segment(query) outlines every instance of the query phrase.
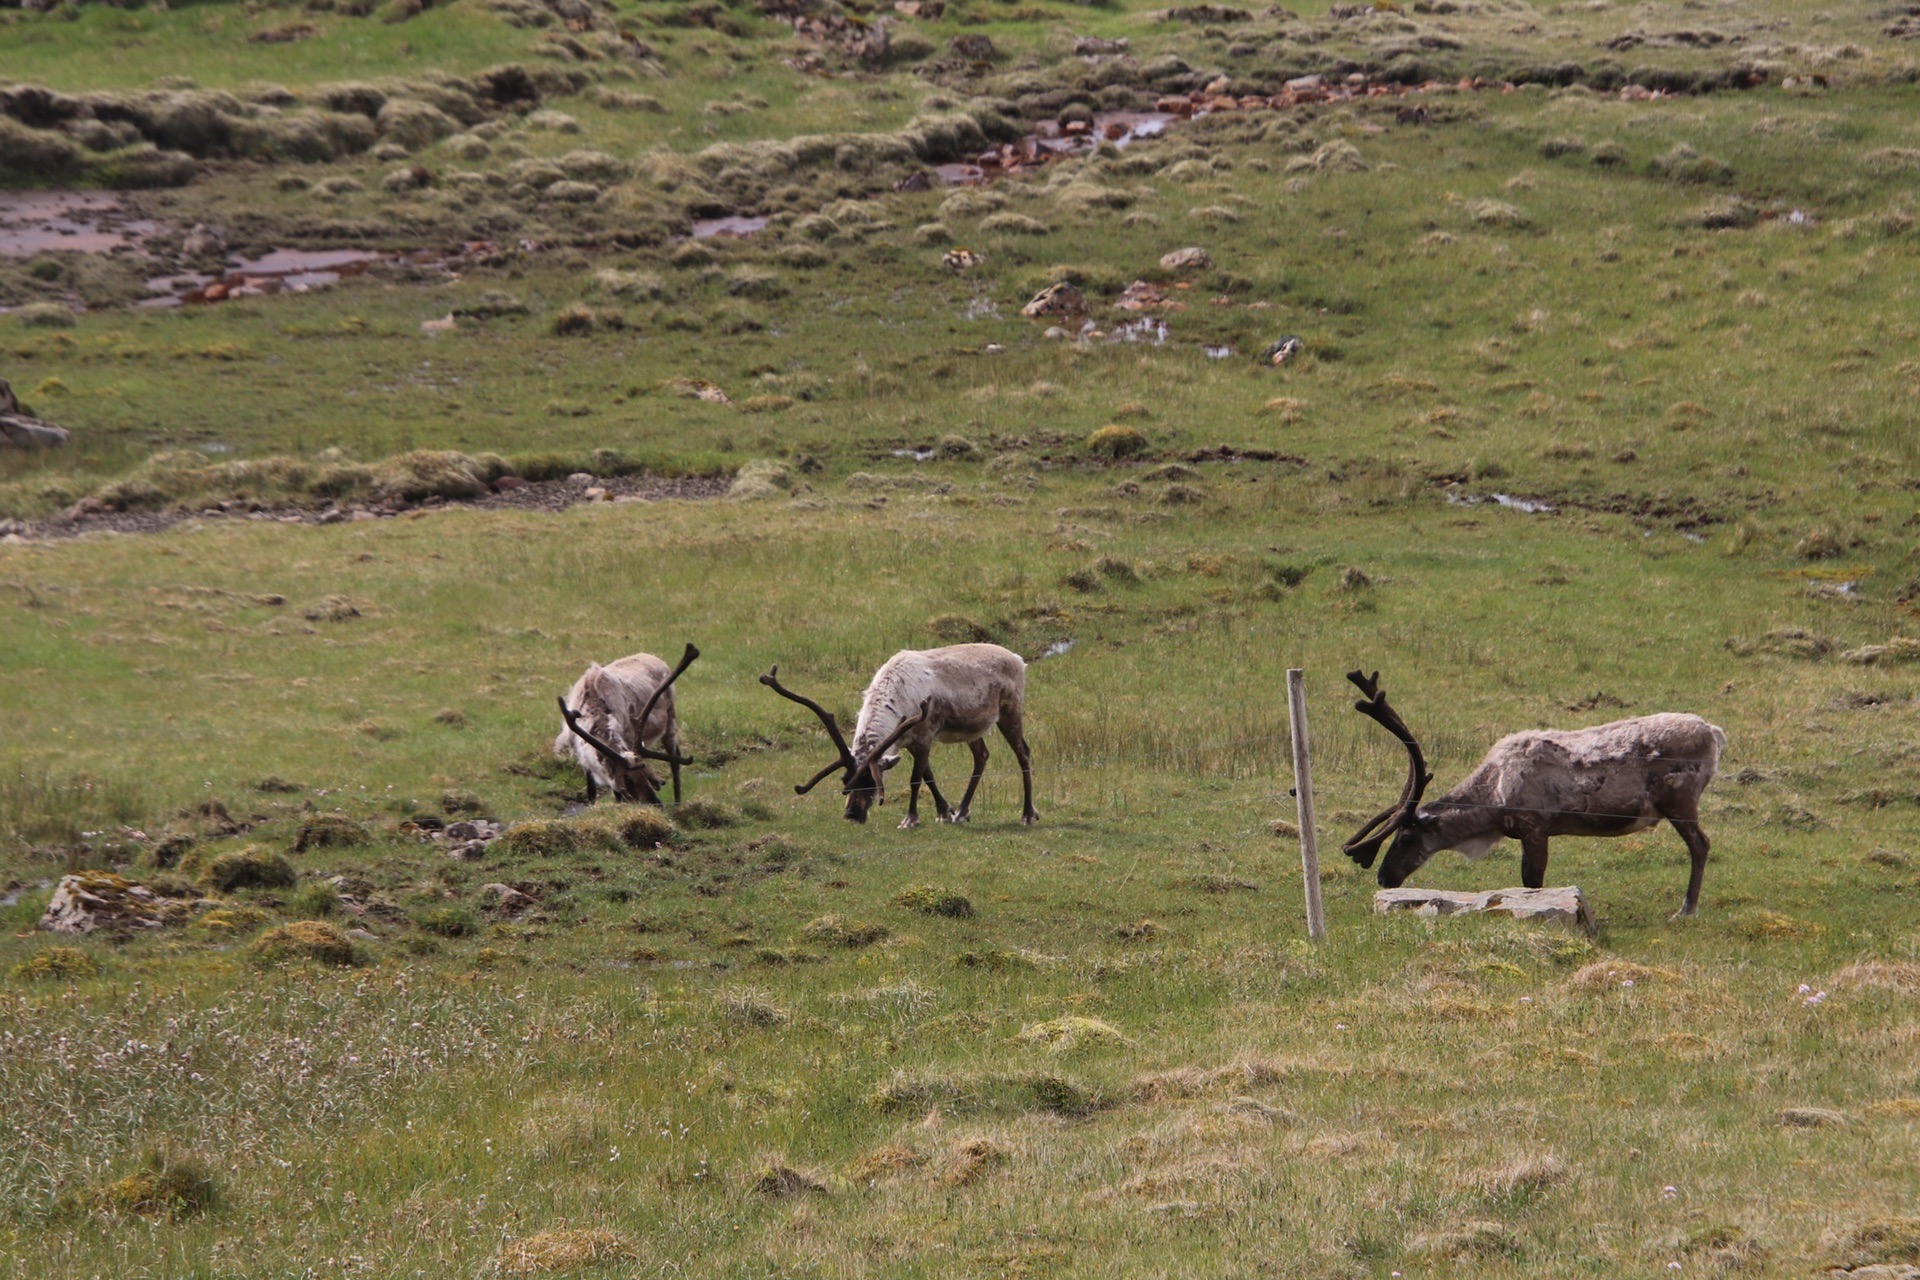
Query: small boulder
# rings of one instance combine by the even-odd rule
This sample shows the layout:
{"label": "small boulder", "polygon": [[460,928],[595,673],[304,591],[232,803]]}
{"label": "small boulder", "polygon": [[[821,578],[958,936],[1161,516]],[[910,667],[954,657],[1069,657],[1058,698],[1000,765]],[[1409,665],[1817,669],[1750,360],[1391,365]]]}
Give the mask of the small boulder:
{"label": "small boulder", "polygon": [[531,908],[536,904],[536,900],[522,891],[504,883],[495,882],[482,886],[480,891],[490,909],[512,915],[516,915]]}
{"label": "small boulder", "polygon": [[43,931],[71,934],[88,934],[102,930],[124,933],[139,929],[157,929],[184,922],[189,912],[189,899],[164,896],[148,887],[106,871],[84,871],[63,876],[37,927]]}
{"label": "small boulder", "polygon": [[1170,252],[1162,256],[1159,261],[1161,268],[1175,271],[1204,270],[1212,265],[1212,260],[1205,249],[1197,247],[1187,247]]}
{"label": "small boulder", "polygon": [[0,379],[0,447],[44,449],[62,446],[69,442],[70,434],[66,429],[34,417],[22,409],[10,386],[4,379]]}
{"label": "small boulder", "polygon": [[1062,282],[1050,286],[1034,296],[1021,310],[1022,315],[1029,318],[1048,316],[1083,316],[1088,314],[1090,309],[1082,292],[1071,283]]}

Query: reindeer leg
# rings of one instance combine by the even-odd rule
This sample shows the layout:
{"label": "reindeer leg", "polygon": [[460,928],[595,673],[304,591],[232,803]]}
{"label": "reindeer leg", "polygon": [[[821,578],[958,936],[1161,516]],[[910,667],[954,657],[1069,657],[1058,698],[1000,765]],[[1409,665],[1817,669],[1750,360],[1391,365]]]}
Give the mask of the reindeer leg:
{"label": "reindeer leg", "polygon": [[910,780],[909,801],[907,814],[899,825],[900,829],[913,829],[919,826],[917,810],[920,789],[926,773],[927,760],[924,753],[914,750],[912,771]]}
{"label": "reindeer leg", "polygon": [[1525,888],[1538,889],[1544,886],[1549,853],[1549,840],[1544,831],[1526,833],[1522,838],[1522,882]]}
{"label": "reindeer leg", "polygon": [[1691,872],[1684,904],[1672,919],[1692,917],[1697,911],[1699,897],[1710,849],[1710,842],[1695,816],[1669,815],[1669,822],[1686,844],[1691,858]]}
{"label": "reindeer leg", "polygon": [[978,786],[988,759],[988,750],[983,737],[969,743],[974,762],[974,769],[959,807],[949,820],[954,823],[963,823],[968,821],[970,816],[970,804]]}
{"label": "reindeer leg", "polygon": [[1041,817],[1034,808],[1032,798],[1031,755],[1023,733],[1021,720],[1018,715],[1002,714],[999,726],[1003,735],[1014,752],[1021,767],[1023,792],[1023,824],[1030,825],[1037,823]]}
{"label": "reindeer leg", "polygon": [[670,763],[671,780],[675,806],[679,804],[682,798],[680,755],[677,732],[677,721],[671,722],[662,741],[662,749],[675,758]]}
{"label": "reindeer leg", "polygon": [[935,803],[938,820],[945,822],[952,821],[953,810],[938,789],[931,767],[931,751],[929,746],[926,763],[922,769],[922,774],[930,795]]}
{"label": "reindeer leg", "polygon": [[586,776],[586,788],[587,804],[592,805],[597,800],[598,787],[590,771]]}

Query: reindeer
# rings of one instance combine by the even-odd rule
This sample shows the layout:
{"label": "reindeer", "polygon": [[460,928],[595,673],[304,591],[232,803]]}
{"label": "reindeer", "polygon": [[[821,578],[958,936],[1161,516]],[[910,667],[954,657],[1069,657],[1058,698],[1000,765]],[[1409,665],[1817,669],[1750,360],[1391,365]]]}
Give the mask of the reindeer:
{"label": "reindeer", "polygon": [[[850,748],[829,711],[778,683],[778,665],[758,679],[781,696],[805,706],[821,719],[839,757],[794,790],[803,796],[835,770],[842,772],[846,819],[864,823],[871,807],[884,802],[884,773],[900,761],[891,749],[898,743],[914,758],[908,810],[900,828],[918,827],[917,804],[922,781],[933,797],[939,821],[962,823],[969,821],[970,805],[989,757],[984,737],[996,724],[1021,763],[1024,823],[1031,825],[1040,819],[1032,803],[1031,758],[1023,733],[1025,662],[1019,655],[997,645],[974,643],[922,651],[900,650],[878,669],[865,692]],[[958,809],[950,808],[936,785],[930,765],[931,747],[937,742],[968,743],[973,755],[974,770]]]}
{"label": "reindeer", "polygon": [[[575,758],[586,774],[588,803],[592,803],[603,788],[620,801],[662,804],[658,791],[663,781],[645,762],[651,759],[670,765],[674,803],[681,801],[680,768],[693,762],[679,754],[677,712],[670,686],[700,654],[695,646],[689,643],[679,664],[669,672],[665,662],[651,654],[637,653],[603,666],[594,662],[558,702],[565,726],[552,744],[555,756]],[[659,742],[659,750],[646,746],[649,741]]]}
{"label": "reindeer", "polygon": [[1520,840],[1522,883],[1530,889],[1544,886],[1551,836],[1611,837],[1643,831],[1666,819],[1685,843],[1691,857],[1691,877],[1678,918],[1695,915],[1711,843],[1698,822],[1698,800],[1714,776],[1727,736],[1722,729],[1692,714],[1660,713],[1577,730],[1521,732],[1499,740],[1466,780],[1425,808],[1419,802],[1432,778],[1416,740],[1378,687],[1378,675],[1353,671],[1346,677],[1367,696],[1355,708],[1394,734],[1409,753],[1409,774],[1399,800],[1375,816],[1343,845],[1343,851],[1363,868],[1371,869],[1382,842],[1393,839],[1377,875],[1379,885],[1395,889],[1439,851],[1451,848],[1474,860],[1505,837]]}

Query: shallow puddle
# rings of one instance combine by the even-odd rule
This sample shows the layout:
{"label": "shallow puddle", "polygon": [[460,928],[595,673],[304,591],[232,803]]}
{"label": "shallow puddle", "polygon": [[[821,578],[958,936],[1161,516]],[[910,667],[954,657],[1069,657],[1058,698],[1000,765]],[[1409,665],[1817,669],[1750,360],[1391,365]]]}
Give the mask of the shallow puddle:
{"label": "shallow puddle", "polygon": [[44,252],[108,253],[118,249],[137,247],[141,239],[156,230],[155,222],[126,218],[114,192],[44,191],[0,191],[0,257],[32,257]]}
{"label": "shallow puddle", "polygon": [[730,216],[721,218],[697,220],[692,223],[692,238],[698,240],[725,236],[743,238],[763,229],[769,224],[769,218],[762,216]]}

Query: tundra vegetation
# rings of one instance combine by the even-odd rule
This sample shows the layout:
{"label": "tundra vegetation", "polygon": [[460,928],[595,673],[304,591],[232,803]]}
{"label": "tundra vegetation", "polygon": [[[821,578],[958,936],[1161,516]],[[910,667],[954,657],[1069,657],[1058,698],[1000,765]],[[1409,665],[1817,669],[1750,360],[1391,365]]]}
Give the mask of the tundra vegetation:
{"label": "tundra vegetation", "polygon": [[[1920,1263],[1920,844],[1917,237],[1919,22],[1897,8],[1441,0],[1302,8],[925,0],[884,13],[848,4],[316,0],[315,4],[59,5],[0,12],[0,183],[113,190],[131,249],[0,256],[0,377],[70,444],[0,458],[0,1269],[9,1275],[1281,1276],[1786,1275]],[[1401,748],[1351,709],[1341,672],[1379,669],[1441,777],[1461,778],[1504,733],[1686,710],[1729,738],[1700,814],[1715,844],[1698,917],[1667,921],[1686,849],[1669,829],[1555,845],[1553,879],[1582,884],[1602,923],[1593,940],[1498,921],[1375,918],[1370,877],[1330,852],[1403,778]],[[791,793],[830,745],[754,680],[773,663],[848,724],[867,676],[893,650],[971,642],[1024,654],[1039,827],[1017,823],[1013,769],[988,769],[970,826],[843,823],[832,797]],[[687,806],[592,806],[577,768],[550,755],[558,697],[588,662],[696,637],[706,657],[677,682]],[[914,178],[1029,133],[1197,93],[1250,100],[1352,75],[1451,88],[1213,113],[975,187]],[[401,253],[315,291],[139,309],[151,276],[258,259],[274,248]],[[1282,693],[1287,666],[1309,674],[1329,939],[1305,943]],[[56,937],[32,929],[64,871],[111,872],[149,887],[160,927]],[[1418,883],[1487,890],[1519,878],[1514,849],[1425,866]],[[1020,308],[1071,284],[1099,332]],[[691,238],[696,219],[766,218],[750,236]]]}

